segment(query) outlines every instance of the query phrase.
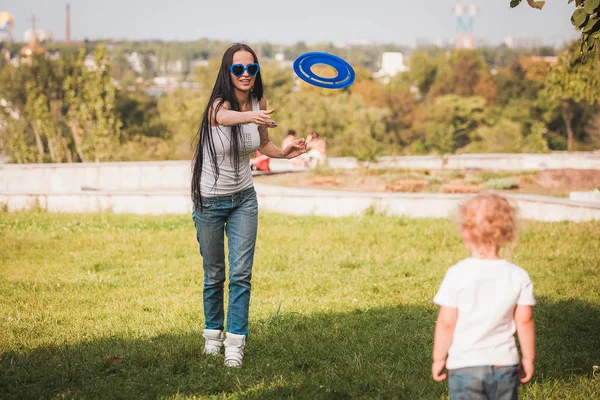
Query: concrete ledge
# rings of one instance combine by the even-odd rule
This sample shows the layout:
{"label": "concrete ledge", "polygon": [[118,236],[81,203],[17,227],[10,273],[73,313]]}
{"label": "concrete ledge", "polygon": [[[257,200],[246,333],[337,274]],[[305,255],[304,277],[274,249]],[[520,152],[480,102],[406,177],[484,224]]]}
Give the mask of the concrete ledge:
{"label": "concrete ledge", "polygon": [[585,202],[589,202],[594,203],[600,205],[600,192],[596,190],[597,191],[577,192],[571,192],[569,196],[569,199],[575,201]]}
{"label": "concrete ledge", "polygon": [[413,156],[391,157],[379,157],[377,167],[394,168],[417,169],[479,169],[502,170],[535,170],[572,168],[577,169],[600,169],[600,153],[582,152],[555,152],[548,154],[498,154],[494,153],[486,154],[467,154],[436,156]]}
{"label": "concrete ledge", "polygon": [[[256,185],[260,210],[297,215],[312,215],[338,217],[361,214],[367,212],[383,213],[389,215],[402,215],[415,218],[432,217],[444,218],[452,216],[461,200],[469,195],[452,194],[448,195],[440,194],[358,193],[351,192],[316,190],[308,190],[267,185]],[[178,189],[173,191],[145,192],[128,191],[112,192],[95,191],[91,192],[52,194],[34,193],[26,194],[0,194],[0,202],[10,211],[25,210],[36,206],[52,212],[71,212],[76,213],[87,212],[110,211],[117,213],[152,214],[190,214],[192,209],[189,191]],[[507,197],[516,205],[522,218],[543,221],[583,221],[600,220],[600,205],[544,196],[508,195]]]}
{"label": "concrete ledge", "polygon": [[[133,190],[137,191],[163,189],[170,190],[180,188],[189,187],[191,178],[191,161],[157,161],[155,162],[139,162],[56,164],[10,164],[0,165],[0,193],[70,193],[79,192],[85,188],[108,191],[123,190]],[[274,173],[303,171],[307,168],[300,168],[293,165],[287,160],[271,160],[271,169]]]}
{"label": "concrete ledge", "polygon": [[14,194],[10,195],[0,194],[0,204],[4,205],[10,212],[30,209],[39,207],[50,212],[83,213],[108,211],[118,213],[148,214],[152,215],[167,214],[182,214],[191,213],[192,207],[189,195],[175,192],[169,193],[165,192],[143,193],[123,192],[115,193],[95,191],[97,192],[50,194]]}
{"label": "concrete ledge", "polygon": [[[191,162],[187,161],[169,161],[61,164],[0,164],[0,193],[67,193],[80,191],[84,186],[102,190],[143,190],[161,188],[169,189],[187,187],[191,177]],[[381,157],[377,163],[367,165],[372,168],[437,169],[461,169],[465,168],[503,170],[538,170],[564,168],[587,169],[600,169],[600,153],[553,153],[551,154],[471,154],[440,156],[417,156]],[[353,169],[361,165],[355,158],[328,158],[328,164],[331,168],[342,169]],[[270,164],[272,172],[297,171],[306,170],[294,166],[287,160],[270,159]]]}
{"label": "concrete ledge", "polygon": [[[361,163],[371,168],[422,169],[436,170],[443,169],[478,169],[523,171],[530,170],[559,169],[571,168],[576,169],[600,169],[600,153],[596,152],[555,152],[548,154],[498,154],[494,153],[486,154],[464,154],[437,156],[433,155],[423,156],[389,156],[379,157],[377,163]],[[344,169],[354,169],[362,164],[353,158],[330,158],[327,163],[331,168]]]}
{"label": "concrete ledge", "polygon": [[[291,214],[303,215],[344,216],[363,213],[369,211],[393,215],[403,215],[416,218],[427,217],[439,217],[443,218],[452,216],[460,202],[470,195],[456,194],[387,193],[367,193],[287,188],[267,185],[255,185],[259,198],[260,207],[265,210]],[[545,196],[525,195],[504,195],[508,198],[517,206],[521,218],[543,221],[580,221],[600,220],[600,205],[574,201],[566,199]]]}

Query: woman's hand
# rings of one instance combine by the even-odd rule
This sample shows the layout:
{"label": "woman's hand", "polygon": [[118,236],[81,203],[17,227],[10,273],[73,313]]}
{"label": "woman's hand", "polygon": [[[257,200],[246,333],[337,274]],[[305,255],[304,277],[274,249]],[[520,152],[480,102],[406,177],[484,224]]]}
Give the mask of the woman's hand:
{"label": "woman's hand", "polygon": [[294,158],[302,154],[306,151],[307,144],[304,138],[303,138],[292,141],[283,151],[283,154],[286,159]]}
{"label": "woman's hand", "polygon": [[264,110],[254,111],[250,112],[250,115],[248,123],[253,123],[262,126],[270,128],[276,127],[277,125],[271,118],[270,114],[271,114],[276,110],[272,109],[270,110]]}

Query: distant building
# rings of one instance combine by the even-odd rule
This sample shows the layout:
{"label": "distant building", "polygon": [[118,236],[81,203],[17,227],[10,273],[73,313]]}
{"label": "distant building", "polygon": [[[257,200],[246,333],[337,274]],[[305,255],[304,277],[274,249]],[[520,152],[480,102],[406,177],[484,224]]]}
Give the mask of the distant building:
{"label": "distant building", "polygon": [[537,61],[542,61],[552,66],[553,65],[555,65],[558,61],[558,56],[531,56],[530,59]]}
{"label": "distant building", "polygon": [[11,103],[9,103],[6,99],[2,98],[0,98],[0,107],[2,107],[8,114],[8,115],[14,119],[18,120],[20,117],[18,110],[14,109],[14,108]]}
{"label": "distant building", "polygon": [[15,19],[13,15],[7,12],[0,12],[0,42],[12,42],[12,32],[15,26]]}
{"label": "distant building", "polygon": [[541,38],[537,37],[531,37],[511,36],[507,36],[504,40],[504,44],[509,48],[515,48],[532,49],[542,47],[542,42]]}
{"label": "distant building", "polygon": [[199,67],[204,67],[208,66],[209,62],[208,60],[202,59],[194,59],[190,61],[190,69],[193,70],[194,70]]}
{"label": "distant building", "polygon": [[157,69],[158,62],[158,58],[155,54],[151,53],[147,55],[148,62],[147,63],[148,66],[154,73]]}
{"label": "distant building", "polygon": [[34,35],[31,40],[28,44],[21,48],[21,58],[24,60],[30,60],[33,55],[40,54],[45,54],[46,51],[41,45]]}
{"label": "distant building", "polygon": [[430,46],[441,48],[454,47],[454,40],[440,38],[430,39],[428,39],[420,38],[416,40],[416,47],[432,47]]}
{"label": "distant building", "polygon": [[84,62],[84,66],[89,70],[87,71],[94,71],[98,69],[94,56],[92,53],[88,53],[85,58]]}
{"label": "distant building", "polygon": [[487,38],[483,37],[474,37],[473,40],[473,44],[475,48],[487,47],[489,43]]}
{"label": "distant building", "polygon": [[396,75],[400,72],[408,71],[408,67],[404,63],[404,54],[401,52],[384,52],[382,55],[382,61],[380,73],[381,72],[384,74],[392,77]]}
{"label": "distant building", "polygon": [[457,49],[463,48],[470,49],[475,48],[474,31],[474,20],[479,10],[478,6],[474,4],[461,4],[457,3],[453,8],[456,18],[456,34],[455,45]]}
{"label": "distant building", "polygon": [[54,51],[56,52],[51,52],[47,53],[46,57],[51,60],[56,61],[60,59],[60,52],[58,51]]}
{"label": "distant building", "polygon": [[179,79],[175,77],[170,77],[160,76],[158,77],[154,77],[153,80],[154,85],[158,86],[167,87],[171,86],[174,87],[178,85],[179,83]]}
{"label": "distant building", "polygon": [[135,72],[139,74],[143,73],[144,71],[144,61],[142,56],[136,52],[124,55],[126,59],[130,68]]}
{"label": "distant building", "polygon": [[373,74],[373,78],[381,79],[384,83],[388,83],[392,77],[396,76],[398,73],[407,71],[408,67],[404,63],[404,54],[401,52],[384,52],[382,55],[381,69]]}
{"label": "distant building", "polygon": [[169,61],[164,63],[160,66],[159,71],[165,73],[182,73],[183,69],[183,61],[181,60],[176,60],[172,61]]}
{"label": "distant building", "polygon": [[49,31],[41,29],[36,29],[35,31],[31,29],[28,29],[24,31],[23,38],[24,42],[29,42],[33,39],[34,35],[36,39],[40,42],[46,42],[53,41],[53,33]]}
{"label": "distant building", "polygon": [[354,40],[342,42],[338,42],[334,43],[335,47],[343,48],[371,46],[375,43],[371,40],[361,39],[356,39],[358,40]]}

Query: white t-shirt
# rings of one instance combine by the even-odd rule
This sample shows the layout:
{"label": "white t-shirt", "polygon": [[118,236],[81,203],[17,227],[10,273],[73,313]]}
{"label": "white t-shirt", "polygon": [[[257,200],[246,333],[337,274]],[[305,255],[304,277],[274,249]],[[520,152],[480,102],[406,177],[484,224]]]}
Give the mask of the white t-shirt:
{"label": "white t-shirt", "polygon": [[458,316],[452,342],[446,363],[448,369],[488,365],[504,366],[519,364],[519,358],[514,336],[516,329],[514,321],[514,313],[516,305],[534,306],[533,285],[525,270],[505,260],[485,260],[473,258],[468,258],[449,268],[433,302],[443,307],[458,308]]}
{"label": "white t-shirt", "polygon": [[[212,162],[207,148],[204,149],[204,159],[201,180],[201,193],[203,197],[213,197],[230,195],[246,189],[253,185],[252,175],[249,162],[249,154],[253,153],[259,148],[260,142],[260,137],[258,129],[258,125],[252,123],[240,125],[240,144],[239,169],[237,175],[234,165],[233,155],[230,153],[231,141],[231,127],[221,126],[222,125],[211,127],[211,134],[215,149],[217,162],[219,169],[219,179],[215,181]],[[252,98],[252,108],[254,112],[260,110],[259,100]]]}

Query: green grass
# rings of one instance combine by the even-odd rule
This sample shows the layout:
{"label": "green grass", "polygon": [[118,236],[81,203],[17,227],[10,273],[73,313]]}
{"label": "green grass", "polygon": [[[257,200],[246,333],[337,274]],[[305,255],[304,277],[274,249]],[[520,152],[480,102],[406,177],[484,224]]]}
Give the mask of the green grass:
{"label": "green grass", "polygon": [[[221,357],[202,356],[202,271],[191,216],[140,216],[104,214],[68,215],[40,212],[0,214],[0,398],[144,398],[327,399],[374,398],[447,399],[447,383],[437,384],[430,377],[432,334],[437,309],[431,301],[448,267],[467,255],[450,220],[433,219],[415,220],[374,214],[351,218],[294,217],[274,214],[261,215],[253,280],[250,331],[245,363],[242,369],[225,369]],[[542,223],[524,222],[516,249],[506,256],[528,270],[535,285],[538,352],[534,382],[521,388],[522,399],[588,399],[600,397],[600,377],[592,377],[592,366],[600,364],[600,223]]]}
{"label": "green grass", "polygon": [[519,183],[515,179],[507,178],[499,178],[497,179],[492,179],[488,180],[484,183],[484,187],[491,189],[507,190],[519,188]]}

